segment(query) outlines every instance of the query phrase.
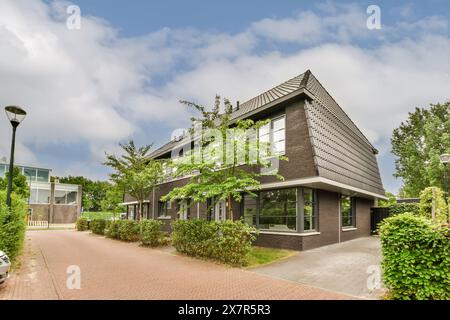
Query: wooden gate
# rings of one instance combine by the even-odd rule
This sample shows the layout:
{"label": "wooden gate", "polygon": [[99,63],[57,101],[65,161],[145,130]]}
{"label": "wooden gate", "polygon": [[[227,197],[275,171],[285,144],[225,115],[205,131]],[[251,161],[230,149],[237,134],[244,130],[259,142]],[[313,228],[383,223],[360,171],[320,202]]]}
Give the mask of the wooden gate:
{"label": "wooden gate", "polygon": [[389,208],[382,208],[374,207],[376,208],[371,208],[371,233],[374,234],[378,233],[378,225],[381,221],[390,216]]}

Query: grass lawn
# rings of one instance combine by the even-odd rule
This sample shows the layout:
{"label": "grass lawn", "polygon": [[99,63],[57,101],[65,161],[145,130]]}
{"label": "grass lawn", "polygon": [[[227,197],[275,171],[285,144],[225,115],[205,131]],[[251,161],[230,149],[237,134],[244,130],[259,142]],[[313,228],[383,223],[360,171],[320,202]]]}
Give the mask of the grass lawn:
{"label": "grass lawn", "polygon": [[253,268],[268,264],[288,257],[292,256],[298,252],[296,251],[288,250],[284,249],[280,249],[260,247],[254,246],[250,252],[247,259],[248,263],[246,267],[249,268]]}

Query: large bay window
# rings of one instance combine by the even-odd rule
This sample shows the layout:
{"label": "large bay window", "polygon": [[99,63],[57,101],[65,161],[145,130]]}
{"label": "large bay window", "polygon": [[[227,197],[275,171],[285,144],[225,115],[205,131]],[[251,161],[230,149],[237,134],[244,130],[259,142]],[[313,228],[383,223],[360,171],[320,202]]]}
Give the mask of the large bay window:
{"label": "large bay window", "polygon": [[317,230],[317,209],[315,203],[315,194],[314,190],[306,188],[288,188],[284,189],[261,191],[256,197],[249,195],[244,195],[243,204],[243,216],[245,223],[262,230],[293,232],[308,232]]}
{"label": "large bay window", "polygon": [[263,191],[260,194],[259,226],[260,229],[274,230],[295,231],[297,228],[297,200],[296,189],[283,189],[279,190]]}

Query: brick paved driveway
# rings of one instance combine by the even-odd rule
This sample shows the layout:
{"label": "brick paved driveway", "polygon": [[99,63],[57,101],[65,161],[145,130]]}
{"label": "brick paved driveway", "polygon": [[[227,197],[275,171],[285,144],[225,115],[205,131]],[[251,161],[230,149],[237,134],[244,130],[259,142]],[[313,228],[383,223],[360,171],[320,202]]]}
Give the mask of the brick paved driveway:
{"label": "brick paved driveway", "polygon": [[[0,289],[0,299],[348,299],[352,297],[316,288],[239,269],[178,255],[168,250],[143,248],[134,243],[124,243],[83,232],[67,231],[28,231],[27,236],[27,243],[21,268],[15,273],[7,284]],[[81,289],[68,289],[66,285],[67,277],[67,267],[75,264],[81,268]]]}

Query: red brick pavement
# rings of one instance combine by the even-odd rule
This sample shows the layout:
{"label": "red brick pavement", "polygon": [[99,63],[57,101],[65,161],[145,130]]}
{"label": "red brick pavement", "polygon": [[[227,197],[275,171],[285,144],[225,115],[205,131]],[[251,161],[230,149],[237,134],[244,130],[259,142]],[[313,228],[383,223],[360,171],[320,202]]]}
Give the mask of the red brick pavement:
{"label": "red brick pavement", "polygon": [[[176,254],[164,249],[153,249],[141,247],[134,243],[127,243],[113,240],[83,232],[69,231],[29,231],[27,235],[27,244],[22,259],[22,266],[0,290],[0,299],[187,299],[191,300],[214,299],[352,299],[352,297],[284,280],[273,278],[237,268],[233,268]],[[79,266],[81,271],[81,289],[68,289],[66,283],[68,275],[67,268],[71,265]]]}

